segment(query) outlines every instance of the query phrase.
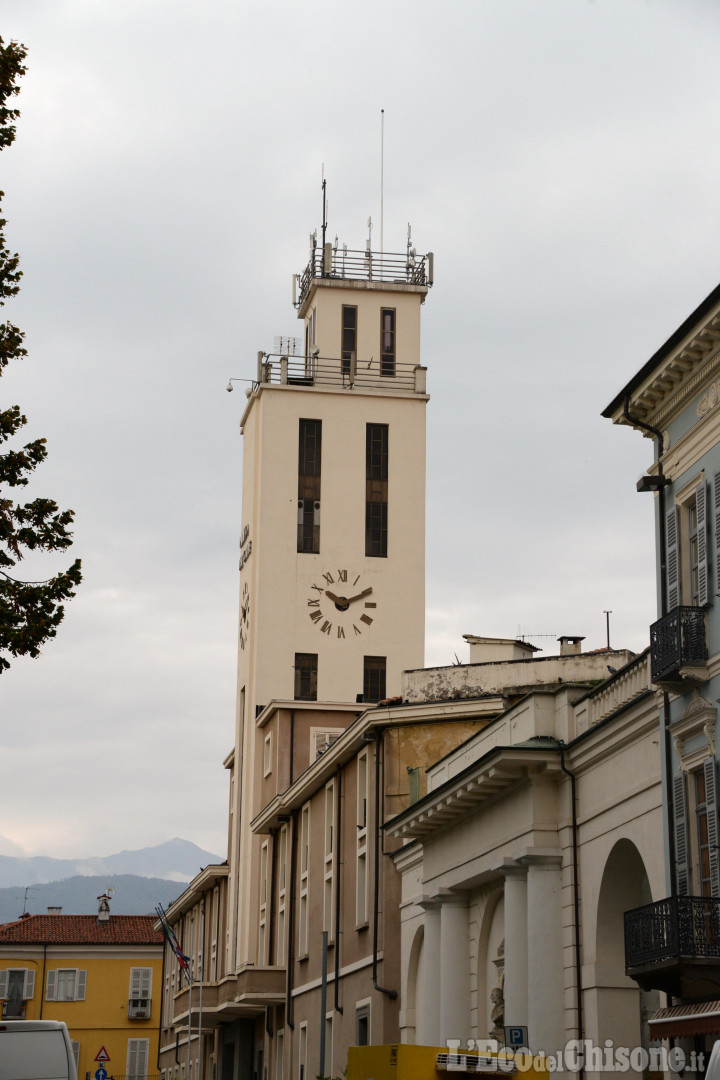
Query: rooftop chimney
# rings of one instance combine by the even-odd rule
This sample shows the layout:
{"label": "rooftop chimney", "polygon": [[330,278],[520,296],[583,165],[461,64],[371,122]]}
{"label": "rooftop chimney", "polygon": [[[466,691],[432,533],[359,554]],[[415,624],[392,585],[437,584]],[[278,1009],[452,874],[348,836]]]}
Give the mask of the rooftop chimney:
{"label": "rooftop chimney", "polygon": [[57,915],[61,914],[62,910],[62,906],[47,906],[47,914],[52,915]]}
{"label": "rooftop chimney", "polygon": [[98,914],[97,919],[99,923],[104,922],[109,922],[110,918],[110,902],[111,896],[106,893],[98,897]]}
{"label": "rooftop chimney", "polygon": [[560,645],[560,656],[580,655],[581,651],[581,642],[585,639],[584,636],[569,635],[565,635],[558,638]]}

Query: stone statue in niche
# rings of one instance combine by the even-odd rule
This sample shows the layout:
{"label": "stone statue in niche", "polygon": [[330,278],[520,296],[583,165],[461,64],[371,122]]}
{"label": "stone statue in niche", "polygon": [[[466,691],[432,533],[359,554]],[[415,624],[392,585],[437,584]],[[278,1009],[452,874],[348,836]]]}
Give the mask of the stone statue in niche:
{"label": "stone statue in niche", "polygon": [[500,1045],[504,1045],[504,938],[498,946],[497,957],[493,960],[498,972],[498,985],[491,991],[490,1000],[492,1007],[490,1019],[491,1019],[492,1027],[489,1033],[489,1037],[498,1041]]}

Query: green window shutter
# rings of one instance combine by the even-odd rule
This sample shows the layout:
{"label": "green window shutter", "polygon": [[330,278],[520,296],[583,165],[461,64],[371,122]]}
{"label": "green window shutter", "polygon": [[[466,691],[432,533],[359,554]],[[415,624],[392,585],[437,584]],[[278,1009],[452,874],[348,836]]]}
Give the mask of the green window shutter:
{"label": "green window shutter", "polygon": [[[32,969],[26,969],[24,979],[23,996],[23,1000],[32,1000],[34,993],[35,971]],[[0,998],[2,995],[0,992]]]}
{"label": "green window shutter", "polygon": [[706,794],[706,806],[711,889],[712,897],[720,897],[720,859],[718,849],[718,819],[717,796],[717,767],[715,757],[710,757],[705,760],[703,764]]}
{"label": "green window shutter", "polygon": [[8,990],[8,970],[3,968],[0,972],[0,999],[4,1000],[7,998]]}
{"label": "green window shutter", "polygon": [[689,891],[688,829],[687,828],[687,806],[685,780],[684,773],[679,773],[673,779],[674,810],[676,871],[677,879],[677,890],[679,895],[687,895]]}
{"label": "green window shutter", "polygon": [[707,540],[707,509],[706,486],[704,482],[697,487],[695,494],[697,521],[698,567],[698,606],[706,606],[711,600],[710,592],[708,588],[708,563]]}
{"label": "green window shutter", "polygon": [[87,971],[85,970],[78,970],[76,977],[76,989],[75,1000],[85,1000],[86,993]]}
{"label": "green window shutter", "polygon": [[677,509],[673,505],[666,517],[666,549],[667,571],[667,600],[668,612],[678,606],[680,602],[679,581],[679,562]]}

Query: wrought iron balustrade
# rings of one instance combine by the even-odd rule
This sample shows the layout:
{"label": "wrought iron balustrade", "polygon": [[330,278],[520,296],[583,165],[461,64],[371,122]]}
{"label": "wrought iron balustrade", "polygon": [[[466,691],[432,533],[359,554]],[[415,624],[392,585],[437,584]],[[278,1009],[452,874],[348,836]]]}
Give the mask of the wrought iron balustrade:
{"label": "wrought iron balustrade", "polygon": [[669,678],[683,666],[706,662],[708,656],[705,622],[705,610],[699,607],[679,606],[650,626],[651,674],[653,682],[657,683]]}
{"label": "wrought iron balustrade", "polygon": [[665,965],[686,960],[720,960],[720,897],[673,896],[651,904],[625,912],[625,964],[628,975],[634,970],[654,965]]}

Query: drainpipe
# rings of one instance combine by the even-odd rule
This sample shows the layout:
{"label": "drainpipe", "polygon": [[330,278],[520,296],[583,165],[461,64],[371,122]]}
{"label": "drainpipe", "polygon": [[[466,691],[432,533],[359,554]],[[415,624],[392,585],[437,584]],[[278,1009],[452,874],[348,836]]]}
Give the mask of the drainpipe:
{"label": "drainpipe", "polygon": [[374,888],[373,939],[372,984],[375,990],[386,995],[392,1000],[397,999],[397,990],[381,987],[377,981],[378,958],[379,902],[380,849],[382,830],[381,809],[383,805],[382,797],[380,764],[383,733],[381,729],[377,729],[375,745],[375,832],[374,855]]}
{"label": "drainpipe", "polygon": [[[671,720],[669,694],[663,691],[663,713],[668,845],[671,896],[677,895],[677,879],[675,855],[674,816],[674,806],[672,780],[672,748],[669,727]],[[663,618],[667,613],[667,578],[665,520],[666,516],[665,485],[661,484],[658,493],[660,575],[660,613]],[[665,480],[662,462],[664,451],[664,439],[660,430],[631,415],[629,411],[629,400],[626,396],[623,405],[623,415],[631,424],[649,432],[657,441],[657,453],[658,475]]]}
{"label": "drainpipe", "polygon": [[[578,850],[578,835],[576,781],[575,775],[565,766],[565,745],[563,741],[557,741],[560,748],[560,762],[562,770],[570,778],[571,802],[573,881],[574,938],[574,955],[576,986],[577,1014],[577,1037],[580,1047],[584,1047],[584,1033],[580,931],[579,865]],[[578,1074],[581,1079],[585,1076],[584,1056],[581,1048],[580,1066]]]}
{"label": "drainpipe", "polygon": [[342,774],[340,764],[336,771],[336,847],[335,886],[335,947],[334,951],[335,971],[334,1000],[334,1010],[343,1015],[343,1009],[339,1003],[340,965],[340,917],[341,913],[340,894],[341,842],[341,826],[342,822],[341,809]]}

